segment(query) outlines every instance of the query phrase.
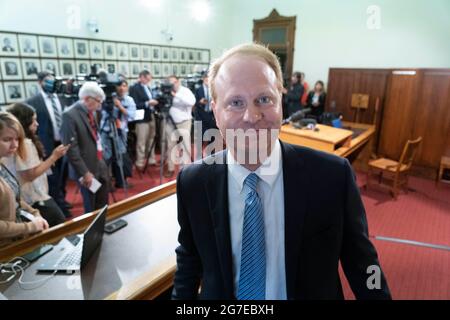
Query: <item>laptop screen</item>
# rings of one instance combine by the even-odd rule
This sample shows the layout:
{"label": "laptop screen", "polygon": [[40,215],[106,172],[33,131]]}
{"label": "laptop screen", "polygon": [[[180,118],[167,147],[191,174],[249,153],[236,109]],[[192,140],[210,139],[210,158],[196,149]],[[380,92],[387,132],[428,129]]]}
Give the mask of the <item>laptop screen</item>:
{"label": "laptop screen", "polygon": [[107,211],[107,205],[105,205],[100,211],[97,215],[94,220],[84,233],[82,254],[80,267],[82,268],[89,260],[101,242],[103,237]]}

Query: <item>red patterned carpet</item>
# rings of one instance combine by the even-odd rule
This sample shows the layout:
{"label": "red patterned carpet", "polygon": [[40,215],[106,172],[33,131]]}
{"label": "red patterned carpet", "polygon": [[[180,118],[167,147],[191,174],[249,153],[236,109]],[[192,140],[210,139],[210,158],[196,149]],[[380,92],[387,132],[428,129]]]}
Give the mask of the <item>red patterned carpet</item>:
{"label": "red patterned carpet", "polygon": [[[393,200],[387,192],[375,188],[368,190],[361,189],[362,198],[365,205],[369,226],[369,232],[373,242],[376,247],[394,299],[441,299],[450,300],[450,251],[374,239],[378,236],[389,237],[422,242],[437,245],[442,245],[450,247],[450,185],[441,183],[437,189],[433,181],[419,178],[411,177],[409,186],[411,190],[406,194],[401,192],[397,201]],[[150,167],[147,174],[141,178],[136,173],[129,181],[133,186],[128,192],[128,196],[134,195],[153,187],[159,185],[159,167]],[[73,214],[78,215],[82,213],[82,206],[81,195],[76,192],[75,184],[71,182],[68,187],[67,200],[74,205]],[[354,298],[348,285],[344,279],[343,284],[346,298],[350,299]],[[125,198],[124,191],[120,189],[115,192],[116,202]],[[357,174],[359,187],[365,185],[365,174]],[[176,179],[176,174],[170,179],[163,178],[163,183]],[[111,196],[110,203],[114,203]]]}

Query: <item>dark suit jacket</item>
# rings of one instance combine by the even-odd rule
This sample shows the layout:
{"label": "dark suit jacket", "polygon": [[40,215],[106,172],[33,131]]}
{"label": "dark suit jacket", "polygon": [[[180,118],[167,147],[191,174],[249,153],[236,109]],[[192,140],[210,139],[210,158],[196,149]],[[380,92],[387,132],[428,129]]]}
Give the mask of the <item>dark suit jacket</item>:
{"label": "dark suit jacket", "polygon": [[[50,115],[48,112],[44,99],[41,93],[39,93],[25,101],[28,104],[34,107],[36,111],[37,119],[38,124],[39,122],[38,132],[37,132],[40,139],[45,148],[46,156],[50,156],[53,151],[55,147],[54,133],[53,126]],[[62,108],[64,112],[64,104],[58,96]]]}
{"label": "dark suit jacket", "polygon": [[319,97],[319,104],[317,107],[312,105],[312,99],[315,93],[313,92],[315,91],[311,91],[308,95],[307,100],[307,108],[311,108],[311,114],[318,117],[322,115],[325,109],[325,107],[326,93],[323,92]]}
{"label": "dark suit jacket", "polygon": [[195,107],[194,116],[195,120],[200,121],[202,121],[202,133],[204,134],[205,131],[212,128],[217,128],[214,116],[212,110],[208,112],[208,111],[205,110],[205,105],[201,104],[200,105],[200,100],[204,98],[205,98],[205,92],[204,90],[203,85],[197,89],[195,93],[196,102]]}
{"label": "dark suit jacket", "polygon": [[[370,274],[366,273],[368,265],[379,265],[376,251],[368,238],[368,228],[364,209],[351,167],[346,159],[302,147],[281,143],[283,168],[285,217],[285,255],[287,299],[344,299],[338,271],[338,263],[341,262],[346,276],[356,297],[360,299],[386,299],[391,297],[383,274],[381,272],[381,289],[369,290],[365,284]],[[209,165],[203,163],[186,166],[179,174],[177,182],[178,210],[178,218],[180,226],[179,240],[180,246],[176,249],[177,265],[172,296],[175,299],[195,299],[201,282],[200,299],[234,299],[234,291],[228,205],[228,181],[226,164],[217,164]],[[226,151],[214,155],[225,163]]]}
{"label": "dark suit jacket", "polygon": [[147,108],[145,104],[149,99],[145,91],[145,90],[139,82],[134,83],[129,89],[129,94],[134,100],[136,104],[136,109],[144,109],[144,118],[141,120],[135,122],[137,123],[148,122],[152,120],[152,112],[148,106]]}
{"label": "dark suit jacket", "polygon": [[62,142],[67,145],[73,136],[74,139],[67,153],[69,163],[76,173],[75,178],[78,178],[86,174],[89,171],[97,177],[101,168],[97,156],[97,146],[96,141],[91,133],[91,128],[88,117],[88,113],[81,103],[82,102],[77,102],[66,110],[63,114],[61,134],[62,134]]}

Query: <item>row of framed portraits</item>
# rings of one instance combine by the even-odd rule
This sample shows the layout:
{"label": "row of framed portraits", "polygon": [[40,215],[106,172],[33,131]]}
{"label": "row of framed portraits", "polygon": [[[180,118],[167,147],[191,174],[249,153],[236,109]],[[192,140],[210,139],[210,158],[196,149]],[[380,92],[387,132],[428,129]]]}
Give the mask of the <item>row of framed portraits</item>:
{"label": "row of framed portraits", "polygon": [[[21,102],[39,93],[39,86],[37,81],[5,81],[0,83],[0,106],[4,106],[12,103]],[[158,78],[153,78],[152,82],[150,85],[151,87],[155,86],[159,86],[165,78],[163,76]],[[127,78],[129,86],[138,81],[137,77]]]}
{"label": "row of framed portraits", "polygon": [[209,50],[179,47],[175,47],[108,41],[61,37],[26,34],[20,34],[0,32],[0,56],[14,57],[22,57],[78,59],[101,60],[140,61],[188,62],[191,63],[209,63],[210,59]]}
{"label": "row of framed portraits", "polygon": [[154,77],[166,77],[173,74],[182,77],[197,71],[200,67],[201,70],[207,69],[208,64],[189,63],[157,62],[152,62],[148,61],[144,62],[133,61],[89,60],[50,59],[21,58],[4,57],[0,59],[0,80],[33,80],[37,79],[37,73],[44,70],[53,72],[56,76],[66,78],[73,77],[79,74],[91,74],[91,66],[95,66],[96,70],[103,69],[110,73],[120,73],[127,77],[138,77],[140,71],[145,69],[150,71]]}

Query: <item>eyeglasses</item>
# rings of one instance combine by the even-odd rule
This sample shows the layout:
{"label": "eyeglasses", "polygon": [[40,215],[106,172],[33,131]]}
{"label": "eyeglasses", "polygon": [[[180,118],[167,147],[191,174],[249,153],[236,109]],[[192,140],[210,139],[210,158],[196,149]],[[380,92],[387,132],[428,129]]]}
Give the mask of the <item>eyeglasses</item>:
{"label": "eyeglasses", "polygon": [[102,100],[94,98],[95,97],[89,97],[89,98],[94,100],[98,103],[101,104],[102,102]]}

